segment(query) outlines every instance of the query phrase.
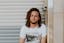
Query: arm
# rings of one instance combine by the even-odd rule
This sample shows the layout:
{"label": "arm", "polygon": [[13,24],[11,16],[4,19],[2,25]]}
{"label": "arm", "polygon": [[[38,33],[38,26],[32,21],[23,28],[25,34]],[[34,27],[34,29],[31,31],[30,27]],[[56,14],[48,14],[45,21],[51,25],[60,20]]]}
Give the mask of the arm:
{"label": "arm", "polygon": [[19,39],[19,43],[25,43],[25,39],[21,38]]}
{"label": "arm", "polygon": [[47,29],[45,25],[43,25],[42,30],[42,34],[41,43],[47,43]]}
{"label": "arm", "polygon": [[47,36],[43,37],[42,36],[41,43],[46,43],[47,42],[46,37]]}
{"label": "arm", "polygon": [[20,34],[19,43],[25,43],[25,39],[26,35],[24,27],[22,27],[20,31]]}

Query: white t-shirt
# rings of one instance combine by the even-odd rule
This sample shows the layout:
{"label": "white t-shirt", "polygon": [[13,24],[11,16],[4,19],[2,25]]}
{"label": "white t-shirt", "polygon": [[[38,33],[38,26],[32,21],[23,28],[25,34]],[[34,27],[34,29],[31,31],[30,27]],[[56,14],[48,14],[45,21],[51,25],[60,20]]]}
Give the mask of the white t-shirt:
{"label": "white t-shirt", "polygon": [[25,38],[25,43],[40,43],[41,38],[46,36],[46,30],[47,30],[45,25],[43,24],[42,23],[41,27],[30,28],[25,26],[26,25],[22,26],[22,27],[20,31],[20,36],[21,38]]}

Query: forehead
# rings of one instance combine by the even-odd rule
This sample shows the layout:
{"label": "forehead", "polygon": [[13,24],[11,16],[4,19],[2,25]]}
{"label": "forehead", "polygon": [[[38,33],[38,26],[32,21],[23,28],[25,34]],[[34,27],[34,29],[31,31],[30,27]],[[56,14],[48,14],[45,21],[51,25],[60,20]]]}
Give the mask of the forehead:
{"label": "forehead", "polygon": [[31,15],[39,15],[39,12],[35,11],[33,11],[32,10]]}

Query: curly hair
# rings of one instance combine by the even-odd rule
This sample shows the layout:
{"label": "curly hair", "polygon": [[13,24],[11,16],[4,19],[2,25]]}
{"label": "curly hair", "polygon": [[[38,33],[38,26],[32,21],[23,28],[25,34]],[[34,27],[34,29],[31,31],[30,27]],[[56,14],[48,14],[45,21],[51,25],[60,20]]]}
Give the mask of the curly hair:
{"label": "curly hair", "polygon": [[27,25],[25,26],[30,27],[30,18],[32,11],[37,11],[39,13],[39,17],[40,19],[38,21],[39,28],[41,25],[41,16],[40,11],[36,8],[32,8],[27,12],[26,21],[27,19],[26,24]]}

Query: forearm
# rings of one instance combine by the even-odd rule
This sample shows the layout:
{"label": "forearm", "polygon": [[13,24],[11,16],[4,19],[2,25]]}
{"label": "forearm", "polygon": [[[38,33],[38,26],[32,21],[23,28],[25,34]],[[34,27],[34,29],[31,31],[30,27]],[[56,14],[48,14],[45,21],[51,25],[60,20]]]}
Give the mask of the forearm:
{"label": "forearm", "polygon": [[41,39],[41,43],[46,43],[46,37],[44,37]]}
{"label": "forearm", "polygon": [[24,43],[25,41],[25,40],[20,38],[19,43]]}

